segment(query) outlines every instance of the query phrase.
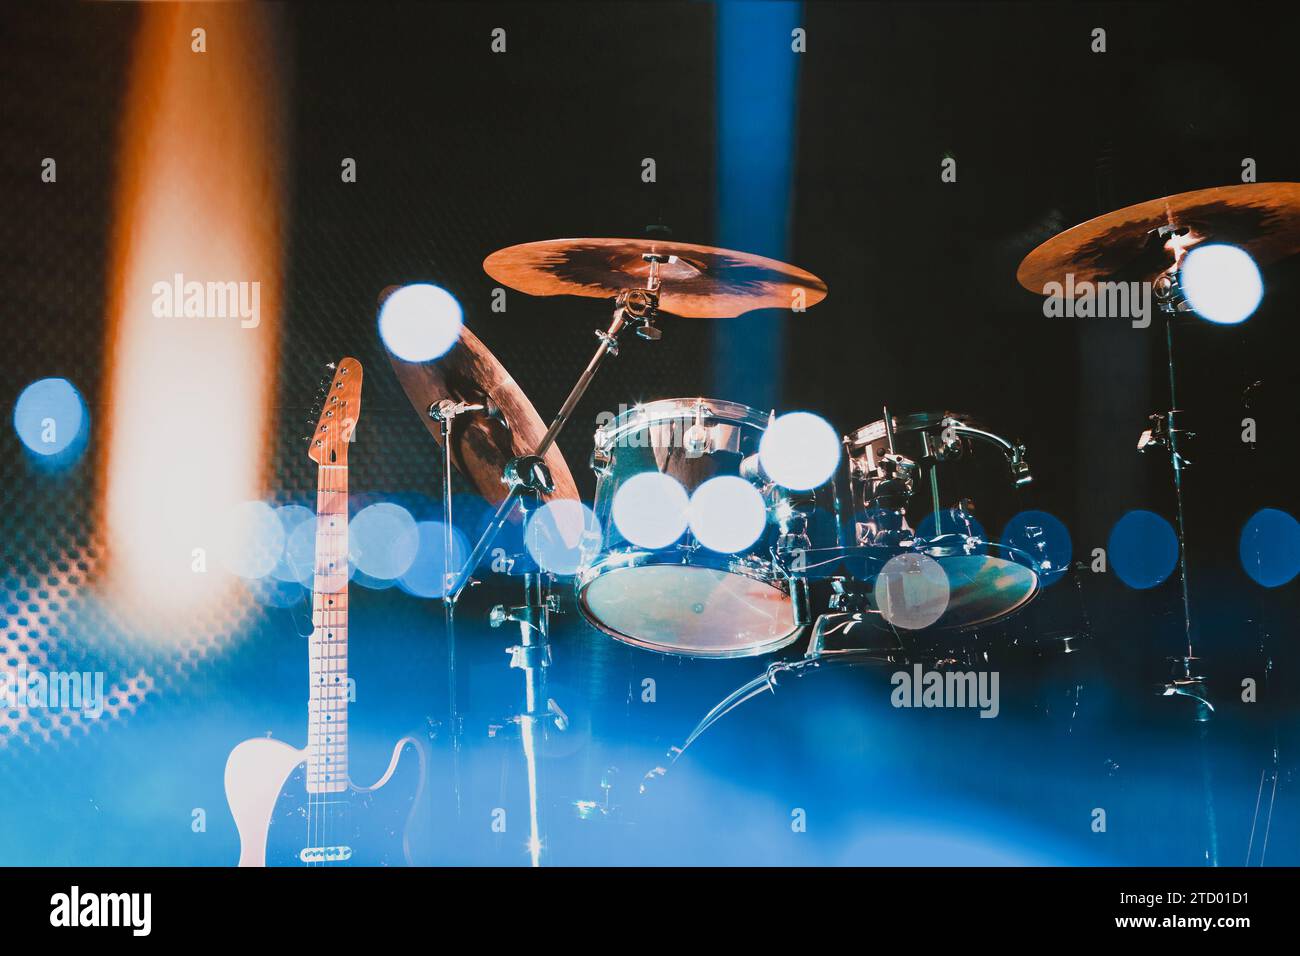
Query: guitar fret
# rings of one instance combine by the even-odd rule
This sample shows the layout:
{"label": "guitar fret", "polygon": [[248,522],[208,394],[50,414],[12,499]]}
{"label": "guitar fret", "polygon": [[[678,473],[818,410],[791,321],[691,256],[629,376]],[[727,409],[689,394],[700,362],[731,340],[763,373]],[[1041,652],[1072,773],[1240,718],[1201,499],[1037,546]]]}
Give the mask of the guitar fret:
{"label": "guitar fret", "polygon": [[320,465],[318,472],[316,531],[313,573],[312,630],[308,650],[309,671],[307,784],[309,792],[338,792],[347,788],[347,712],[349,683],[347,673],[348,545],[348,502],[347,469],[345,465]]}

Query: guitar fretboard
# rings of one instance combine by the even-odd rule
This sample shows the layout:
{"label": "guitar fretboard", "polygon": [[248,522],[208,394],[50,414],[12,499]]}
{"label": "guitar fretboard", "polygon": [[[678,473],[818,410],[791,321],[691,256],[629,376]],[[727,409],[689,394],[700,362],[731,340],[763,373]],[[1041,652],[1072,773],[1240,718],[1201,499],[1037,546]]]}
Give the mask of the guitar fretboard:
{"label": "guitar fretboard", "polygon": [[348,788],[347,736],[349,683],[347,666],[348,592],[348,490],[346,465],[321,465],[318,473],[317,518],[313,591],[313,625],[309,653],[310,690],[307,771],[306,787],[309,793],[336,793]]}

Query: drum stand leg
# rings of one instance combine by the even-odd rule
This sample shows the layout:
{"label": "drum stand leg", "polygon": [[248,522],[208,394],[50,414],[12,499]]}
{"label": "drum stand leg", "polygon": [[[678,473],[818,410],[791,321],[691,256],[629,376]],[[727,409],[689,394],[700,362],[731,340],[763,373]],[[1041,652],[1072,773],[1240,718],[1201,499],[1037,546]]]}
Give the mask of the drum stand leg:
{"label": "drum stand leg", "polygon": [[[553,608],[544,573],[528,573],[524,579],[525,600],[523,605],[508,610],[499,606],[493,609],[491,622],[494,627],[509,620],[519,623],[520,644],[507,649],[511,656],[510,667],[522,669],[524,676],[524,708],[517,717],[526,769],[528,793],[529,825],[528,849],[531,866],[541,866],[547,852],[542,798],[543,750],[546,738],[546,722],[555,717],[546,689],[546,668],[550,665],[549,630],[549,614]],[[531,500],[525,511],[536,505],[536,494],[531,492]]]}
{"label": "drum stand leg", "polygon": [[[663,333],[653,324],[657,314],[659,284],[658,267],[667,258],[645,255],[651,269],[645,289],[626,290],[618,295],[608,329],[596,332],[599,346],[532,454],[513,459],[506,465],[504,478],[509,490],[459,573],[449,583],[445,604],[452,608],[518,504],[526,515],[538,506],[541,494],[553,492],[553,484],[544,460],[608,354],[618,355],[617,335],[629,324],[636,324],[638,336],[654,342]],[[492,609],[490,623],[496,628],[509,619],[520,623],[521,644],[511,648],[511,666],[524,670],[525,686],[524,708],[518,719],[528,778],[530,828],[528,847],[532,866],[541,866],[546,848],[542,808],[541,750],[545,739],[545,722],[554,716],[546,691],[545,668],[550,665],[549,614],[555,603],[548,590],[545,570],[525,576],[525,600],[521,606],[509,609],[499,606]]]}

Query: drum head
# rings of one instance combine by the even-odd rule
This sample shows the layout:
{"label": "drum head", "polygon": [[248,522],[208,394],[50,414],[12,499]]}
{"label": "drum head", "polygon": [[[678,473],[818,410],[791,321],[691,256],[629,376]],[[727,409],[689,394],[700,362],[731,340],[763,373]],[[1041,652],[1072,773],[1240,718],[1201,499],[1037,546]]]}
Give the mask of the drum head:
{"label": "drum head", "polygon": [[937,623],[937,627],[962,629],[980,626],[1004,618],[1017,611],[1034,598],[1039,589],[1039,576],[1023,564],[993,555],[968,555],[935,558],[947,576],[949,585],[948,607]]}
{"label": "drum head", "polygon": [[592,577],[579,593],[579,606],[585,616],[597,627],[621,641],[650,650],[693,657],[732,658],[768,653],[790,644],[797,636],[792,598],[783,589],[753,577],[721,569],[676,563],[613,568]]}

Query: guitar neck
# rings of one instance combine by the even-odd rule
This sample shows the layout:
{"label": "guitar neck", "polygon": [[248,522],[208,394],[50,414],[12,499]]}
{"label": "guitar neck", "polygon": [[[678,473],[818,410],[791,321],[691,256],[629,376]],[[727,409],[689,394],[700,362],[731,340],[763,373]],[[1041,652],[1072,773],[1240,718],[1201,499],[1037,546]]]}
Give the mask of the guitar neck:
{"label": "guitar neck", "polygon": [[348,788],[347,734],[348,730],[348,496],[347,465],[331,464],[318,467],[317,518],[313,596],[313,631],[310,639],[309,660],[310,685],[307,772],[306,786],[309,793],[336,793]]}

